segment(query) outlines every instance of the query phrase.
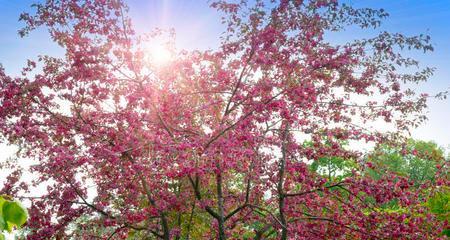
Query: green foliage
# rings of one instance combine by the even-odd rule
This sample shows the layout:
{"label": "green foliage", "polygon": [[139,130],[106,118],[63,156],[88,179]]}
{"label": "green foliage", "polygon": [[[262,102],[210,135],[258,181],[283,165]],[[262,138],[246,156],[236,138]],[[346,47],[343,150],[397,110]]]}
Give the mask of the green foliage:
{"label": "green foliage", "polygon": [[426,205],[430,210],[432,213],[437,215],[439,219],[444,220],[450,220],[450,214],[449,216],[450,210],[450,191],[446,191],[438,192],[428,199]]}
{"label": "green foliage", "polygon": [[[429,198],[425,204],[427,206],[431,213],[433,213],[439,220],[444,221],[450,222],[450,188],[446,187],[442,191],[436,192],[433,196]],[[445,229],[442,234],[447,236],[450,237],[450,229]]]}
{"label": "green foliage", "polygon": [[[348,159],[338,156],[325,156],[317,159],[310,164],[310,170],[316,172],[330,180],[340,181],[352,175],[352,170],[357,169],[357,163],[352,159]],[[312,147],[314,143],[308,141],[303,143],[304,147]],[[343,147],[347,145],[347,142],[340,142],[341,146]],[[329,141],[324,140],[326,145],[330,145]]]}
{"label": "green foliage", "polygon": [[442,165],[445,161],[443,150],[437,146],[434,142],[430,142],[417,140],[409,140],[403,147],[399,147],[383,144],[378,147],[369,155],[368,159],[375,167],[366,171],[368,174],[375,179],[379,179],[386,171],[392,172],[399,176],[407,177],[417,185],[421,184],[425,181],[434,181],[434,180],[438,165]]}
{"label": "green foliage", "polygon": [[4,238],[3,231],[11,232],[15,228],[20,228],[27,221],[28,215],[26,210],[19,202],[10,200],[4,196],[0,196],[0,240]]}
{"label": "green foliage", "polygon": [[356,163],[352,160],[346,159],[339,157],[329,156],[331,157],[323,157],[313,162],[310,166],[310,170],[317,172],[322,175],[327,177],[330,180],[335,180],[339,181],[351,175],[352,169],[356,169]]}

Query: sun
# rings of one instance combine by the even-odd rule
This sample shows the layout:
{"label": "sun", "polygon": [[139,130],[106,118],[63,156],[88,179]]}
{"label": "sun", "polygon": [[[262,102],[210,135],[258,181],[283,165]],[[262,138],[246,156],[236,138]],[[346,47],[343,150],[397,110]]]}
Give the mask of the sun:
{"label": "sun", "polygon": [[164,65],[169,62],[172,58],[172,53],[168,48],[168,47],[163,44],[160,44],[154,43],[152,44],[148,44],[146,47],[146,51],[148,52],[149,56],[149,60],[153,63],[157,65]]}

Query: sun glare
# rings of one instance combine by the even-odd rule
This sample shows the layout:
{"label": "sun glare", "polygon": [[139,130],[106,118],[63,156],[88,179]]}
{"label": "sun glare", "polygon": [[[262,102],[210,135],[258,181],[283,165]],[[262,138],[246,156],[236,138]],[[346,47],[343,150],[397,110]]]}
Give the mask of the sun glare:
{"label": "sun glare", "polygon": [[147,49],[150,56],[150,61],[158,65],[163,65],[170,61],[171,57],[172,59],[172,54],[170,50],[165,46],[162,44],[152,44],[147,46]]}

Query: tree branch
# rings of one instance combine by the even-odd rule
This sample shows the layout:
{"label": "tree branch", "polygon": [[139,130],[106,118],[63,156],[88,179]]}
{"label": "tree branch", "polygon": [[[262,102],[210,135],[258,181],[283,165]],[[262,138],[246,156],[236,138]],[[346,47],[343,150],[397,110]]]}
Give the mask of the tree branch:
{"label": "tree branch", "polygon": [[324,191],[331,188],[336,187],[343,185],[344,182],[341,182],[328,186],[314,189],[302,192],[294,193],[284,193],[284,196],[287,197],[303,196],[304,195],[316,192]]}

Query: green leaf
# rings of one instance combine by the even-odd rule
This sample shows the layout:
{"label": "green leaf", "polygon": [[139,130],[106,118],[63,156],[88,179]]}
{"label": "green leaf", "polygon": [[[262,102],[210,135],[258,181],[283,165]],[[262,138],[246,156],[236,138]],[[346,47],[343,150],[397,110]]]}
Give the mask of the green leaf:
{"label": "green leaf", "polygon": [[6,222],[7,231],[12,231],[13,227],[20,227],[26,222],[28,215],[24,207],[22,207],[20,203],[16,201],[5,201],[2,209],[4,221]]}
{"label": "green leaf", "polygon": [[0,215],[0,232],[6,229],[6,225],[7,226],[5,221],[2,215]]}
{"label": "green leaf", "polygon": [[450,192],[448,189],[441,192],[439,192],[435,193],[434,196],[431,197],[427,200],[426,205],[429,209],[431,213],[435,214],[438,218],[439,219],[444,221],[446,220],[450,220],[449,214],[450,210]]}
{"label": "green leaf", "polygon": [[446,229],[442,231],[442,235],[446,235],[444,236],[450,237],[450,229]]}
{"label": "green leaf", "polygon": [[[6,201],[3,197],[0,196],[0,234],[1,232],[1,231],[5,230],[7,226],[3,216],[3,206]],[[1,237],[0,239],[1,240]]]}

